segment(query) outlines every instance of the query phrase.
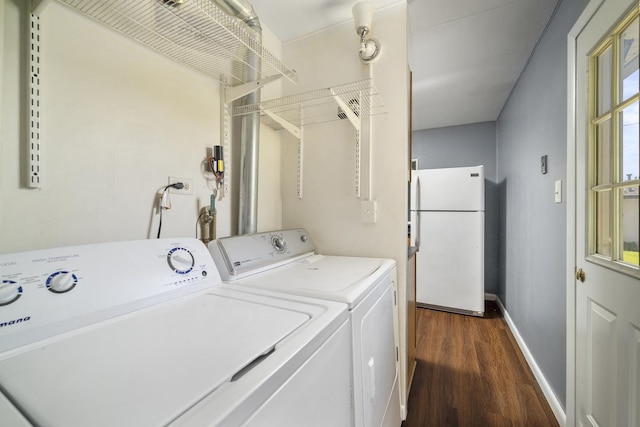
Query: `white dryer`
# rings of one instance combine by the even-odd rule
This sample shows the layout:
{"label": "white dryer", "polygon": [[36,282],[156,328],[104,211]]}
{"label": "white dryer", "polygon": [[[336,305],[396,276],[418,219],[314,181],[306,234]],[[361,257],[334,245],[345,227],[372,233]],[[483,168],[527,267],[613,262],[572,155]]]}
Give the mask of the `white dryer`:
{"label": "white dryer", "polygon": [[346,304],[300,297],[281,298],[281,294],[259,291],[246,292],[223,284],[206,247],[196,239],[163,239],[80,246],[5,255],[0,255],[0,420],[16,426],[225,426],[350,426],[351,420],[349,377],[351,365],[348,316]]}
{"label": "white dryer", "polygon": [[353,390],[354,423],[355,427],[397,427],[401,424],[398,370],[396,280],[397,275],[395,261],[387,259],[320,255],[315,253],[315,245],[305,229],[286,230],[222,238],[210,243],[209,247],[223,280],[240,288],[265,289],[293,295],[301,295],[328,301],[342,302],[348,304],[351,325],[353,368],[352,376]]}

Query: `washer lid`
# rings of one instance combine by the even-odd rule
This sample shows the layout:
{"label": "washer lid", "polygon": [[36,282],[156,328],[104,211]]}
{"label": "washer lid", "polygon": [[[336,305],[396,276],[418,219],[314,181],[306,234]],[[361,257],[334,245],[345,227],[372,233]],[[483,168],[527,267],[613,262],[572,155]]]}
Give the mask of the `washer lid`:
{"label": "washer lid", "polygon": [[[313,255],[259,274],[234,281],[233,284],[242,285],[319,298],[347,303],[352,309],[377,283],[377,279],[391,268],[392,261],[375,258]],[[381,268],[384,263],[387,268]]]}
{"label": "washer lid", "polygon": [[52,342],[31,346],[29,350],[0,361],[0,383],[6,395],[38,425],[57,426],[121,426],[125,425],[146,426],[165,425],[222,384],[230,381],[234,375],[253,361],[275,348],[276,344],[307,322],[311,316],[301,310],[287,309],[271,304],[245,301],[235,298],[208,293],[172,302],[69,333]]}

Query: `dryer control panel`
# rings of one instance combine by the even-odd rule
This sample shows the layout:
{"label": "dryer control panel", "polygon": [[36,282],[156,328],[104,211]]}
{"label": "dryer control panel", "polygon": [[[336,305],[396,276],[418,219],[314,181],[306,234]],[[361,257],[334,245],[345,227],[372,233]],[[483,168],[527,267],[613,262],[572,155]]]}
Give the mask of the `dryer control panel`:
{"label": "dryer control panel", "polygon": [[197,239],[179,238],[106,243],[40,250],[13,254],[0,255],[0,351],[102,320],[220,283],[221,279],[206,247]]}
{"label": "dryer control panel", "polygon": [[291,229],[222,238],[209,243],[209,248],[223,280],[230,281],[262,272],[315,253],[315,245],[305,229],[298,229]]}

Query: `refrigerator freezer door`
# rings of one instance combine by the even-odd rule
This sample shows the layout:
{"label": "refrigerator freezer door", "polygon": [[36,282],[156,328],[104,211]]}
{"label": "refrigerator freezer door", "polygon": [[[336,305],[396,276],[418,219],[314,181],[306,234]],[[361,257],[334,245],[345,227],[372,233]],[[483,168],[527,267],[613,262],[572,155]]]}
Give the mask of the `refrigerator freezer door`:
{"label": "refrigerator freezer door", "polygon": [[484,166],[471,167],[417,170],[416,174],[420,184],[418,188],[416,197],[419,202],[416,210],[441,211],[484,211]]}
{"label": "refrigerator freezer door", "polygon": [[450,308],[454,311],[467,311],[479,314],[484,313],[484,212],[420,212],[420,238],[422,243],[417,254],[417,302],[420,304]]}

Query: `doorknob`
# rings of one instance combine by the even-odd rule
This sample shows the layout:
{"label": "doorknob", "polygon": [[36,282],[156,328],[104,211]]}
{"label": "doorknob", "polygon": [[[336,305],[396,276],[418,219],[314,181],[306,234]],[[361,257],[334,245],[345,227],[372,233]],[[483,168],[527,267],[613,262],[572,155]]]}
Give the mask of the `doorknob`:
{"label": "doorknob", "polygon": [[584,282],[586,278],[586,276],[584,271],[582,268],[578,268],[578,269],[576,272],[576,279],[580,281],[580,282]]}

